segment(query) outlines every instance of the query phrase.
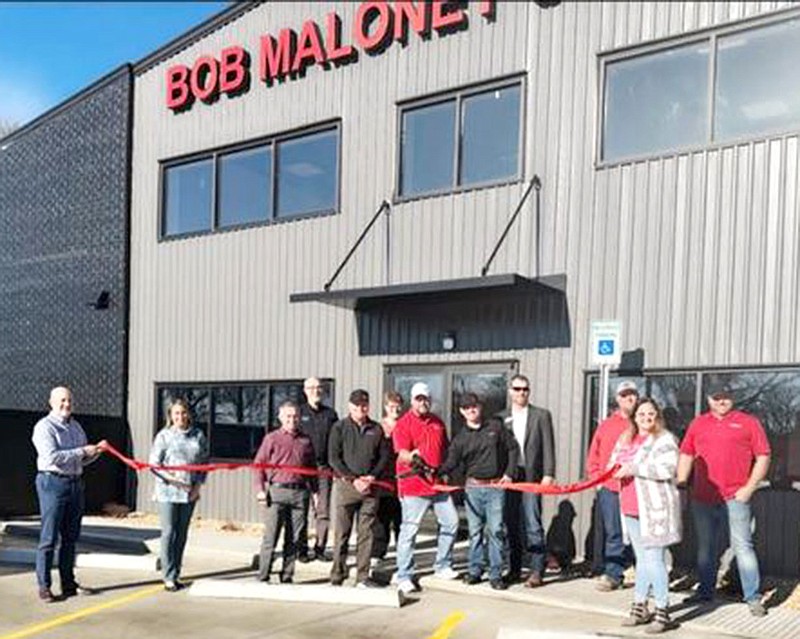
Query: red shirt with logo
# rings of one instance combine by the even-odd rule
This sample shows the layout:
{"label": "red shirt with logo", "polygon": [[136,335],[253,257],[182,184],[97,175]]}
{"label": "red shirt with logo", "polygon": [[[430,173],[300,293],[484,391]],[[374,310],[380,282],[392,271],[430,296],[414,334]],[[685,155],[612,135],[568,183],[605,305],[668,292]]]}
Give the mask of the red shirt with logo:
{"label": "red shirt with logo", "polygon": [[[630,421],[618,410],[600,423],[593,436],[587,458],[587,472],[589,478],[597,477],[606,471],[612,452],[622,433],[630,426]],[[620,492],[619,479],[608,479],[602,486],[610,491]]]}
{"label": "red shirt with logo", "polygon": [[770,446],[764,430],[758,419],[744,412],[733,410],[720,419],[709,412],[696,417],[691,423],[681,444],[680,452],[694,457],[693,472],[693,500],[709,504],[720,503],[734,498],[736,491],[747,483],[756,456],[770,456]]}
{"label": "red shirt with logo", "polygon": [[[422,459],[430,466],[437,468],[444,462],[447,445],[447,436],[445,424],[436,416],[431,414],[420,416],[409,410],[397,421],[392,437],[395,452],[402,450],[411,451],[417,449]],[[411,472],[411,465],[398,459],[396,465],[398,493],[401,497],[408,496],[433,496],[439,494],[431,488],[431,483],[417,474],[400,479],[400,475]]]}

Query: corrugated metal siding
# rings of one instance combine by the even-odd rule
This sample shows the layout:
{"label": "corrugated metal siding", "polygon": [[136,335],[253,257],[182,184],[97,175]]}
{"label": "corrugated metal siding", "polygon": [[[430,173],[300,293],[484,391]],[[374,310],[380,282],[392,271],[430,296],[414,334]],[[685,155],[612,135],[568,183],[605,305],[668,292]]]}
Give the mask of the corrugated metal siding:
{"label": "corrugated metal siding", "polygon": [[[384,364],[467,360],[465,354],[359,356],[353,313],[319,304],[288,305],[290,292],[319,290],[379,205],[395,188],[397,132],[396,101],[527,71],[524,177],[542,176],[542,274],[567,273],[572,348],[481,352],[478,361],[519,359],[520,370],[531,375],[535,401],[553,410],[558,430],[559,478],[576,479],[583,454],[583,381],[590,319],[621,318],[626,348],[644,347],[649,367],[797,362],[800,325],[792,312],[798,296],[797,135],[601,169],[595,169],[599,52],[773,11],[787,4],[772,2],[735,3],[566,3],[544,11],[532,3],[499,3],[494,25],[474,17],[467,31],[424,42],[412,35],[406,48],[395,44],[380,56],[362,55],[357,63],[328,71],[309,67],[305,78],[266,88],[255,79],[248,94],[175,116],[163,106],[165,68],[238,42],[256,54],[259,35],[323,16],[333,7],[351,25],[357,4],[266,3],[137,78],[135,116],[130,411],[137,453],[142,457],[150,447],[154,381],[295,378],[312,373],[336,378],[338,408],[355,385],[380,392]],[[164,243],[157,243],[158,160],[277,132],[333,118],[342,118],[341,215]],[[391,211],[393,283],[476,276],[527,185],[523,183],[398,204]],[[248,477],[227,473],[211,481],[200,512],[241,519],[256,518]],[[381,221],[336,282],[340,288],[384,285],[384,235]],[[536,263],[533,206],[529,203],[491,269],[533,275]],[[580,517],[576,533],[582,541],[588,527],[588,495],[574,498]],[[143,478],[139,501],[149,492],[148,478]]]}

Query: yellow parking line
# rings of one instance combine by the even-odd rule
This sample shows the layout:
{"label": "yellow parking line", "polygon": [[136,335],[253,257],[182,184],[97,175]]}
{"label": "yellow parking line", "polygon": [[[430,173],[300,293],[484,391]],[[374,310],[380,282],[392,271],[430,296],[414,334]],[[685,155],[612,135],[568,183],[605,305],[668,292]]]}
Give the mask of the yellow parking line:
{"label": "yellow parking line", "polygon": [[[464,619],[466,615],[462,611],[457,611],[447,616],[444,621],[428,639],[448,639],[453,631]],[[0,637],[0,639],[5,639],[7,638]]]}
{"label": "yellow parking line", "polygon": [[57,617],[48,621],[37,624],[0,636],[0,639],[20,639],[34,635],[91,615],[104,610],[120,606],[156,593],[163,590],[163,586],[159,585],[145,588],[124,596],[99,604]]}

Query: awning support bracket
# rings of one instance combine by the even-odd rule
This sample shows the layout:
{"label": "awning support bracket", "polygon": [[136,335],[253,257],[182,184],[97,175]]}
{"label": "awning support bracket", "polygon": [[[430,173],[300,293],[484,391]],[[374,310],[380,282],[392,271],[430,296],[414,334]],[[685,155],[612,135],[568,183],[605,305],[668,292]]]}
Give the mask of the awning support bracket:
{"label": "awning support bracket", "polygon": [[389,234],[388,225],[391,206],[387,200],[383,200],[379,207],[352,247],[337,268],[331,278],[327,281],[323,287],[325,291],[329,291],[331,286],[376,222],[381,215],[385,213],[387,217],[387,230],[386,247],[387,253],[386,257],[387,263],[387,279],[389,275],[388,264],[391,256],[388,254],[389,246]]}
{"label": "awning support bracket", "polygon": [[486,276],[492,263],[524,205],[532,190],[535,188],[537,192],[536,203],[536,275],[539,276],[539,217],[541,181],[538,175],[534,175],[520,201],[516,209],[510,218],[504,230],[489,257],[481,270],[481,277]]}

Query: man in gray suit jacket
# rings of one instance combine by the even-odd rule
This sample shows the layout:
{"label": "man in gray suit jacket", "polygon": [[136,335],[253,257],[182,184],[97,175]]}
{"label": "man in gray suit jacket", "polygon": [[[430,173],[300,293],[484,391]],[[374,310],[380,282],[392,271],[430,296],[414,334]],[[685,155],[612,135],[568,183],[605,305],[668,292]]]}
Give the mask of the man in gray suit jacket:
{"label": "man in gray suit jacket", "polygon": [[[520,447],[519,463],[515,481],[536,482],[549,486],[554,482],[555,470],[555,452],[552,419],[549,411],[529,403],[530,385],[528,378],[522,375],[515,375],[511,380],[509,388],[511,407],[500,415],[506,427],[512,431]],[[530,553],[529,573],[525,583],[526,587],[534,588],[542,585],[546,556],[545,538],[541,514],[541,495],[508,491],[506,502],[506,522],[509,540],[509,583],[521,578],[524,552]]]}

